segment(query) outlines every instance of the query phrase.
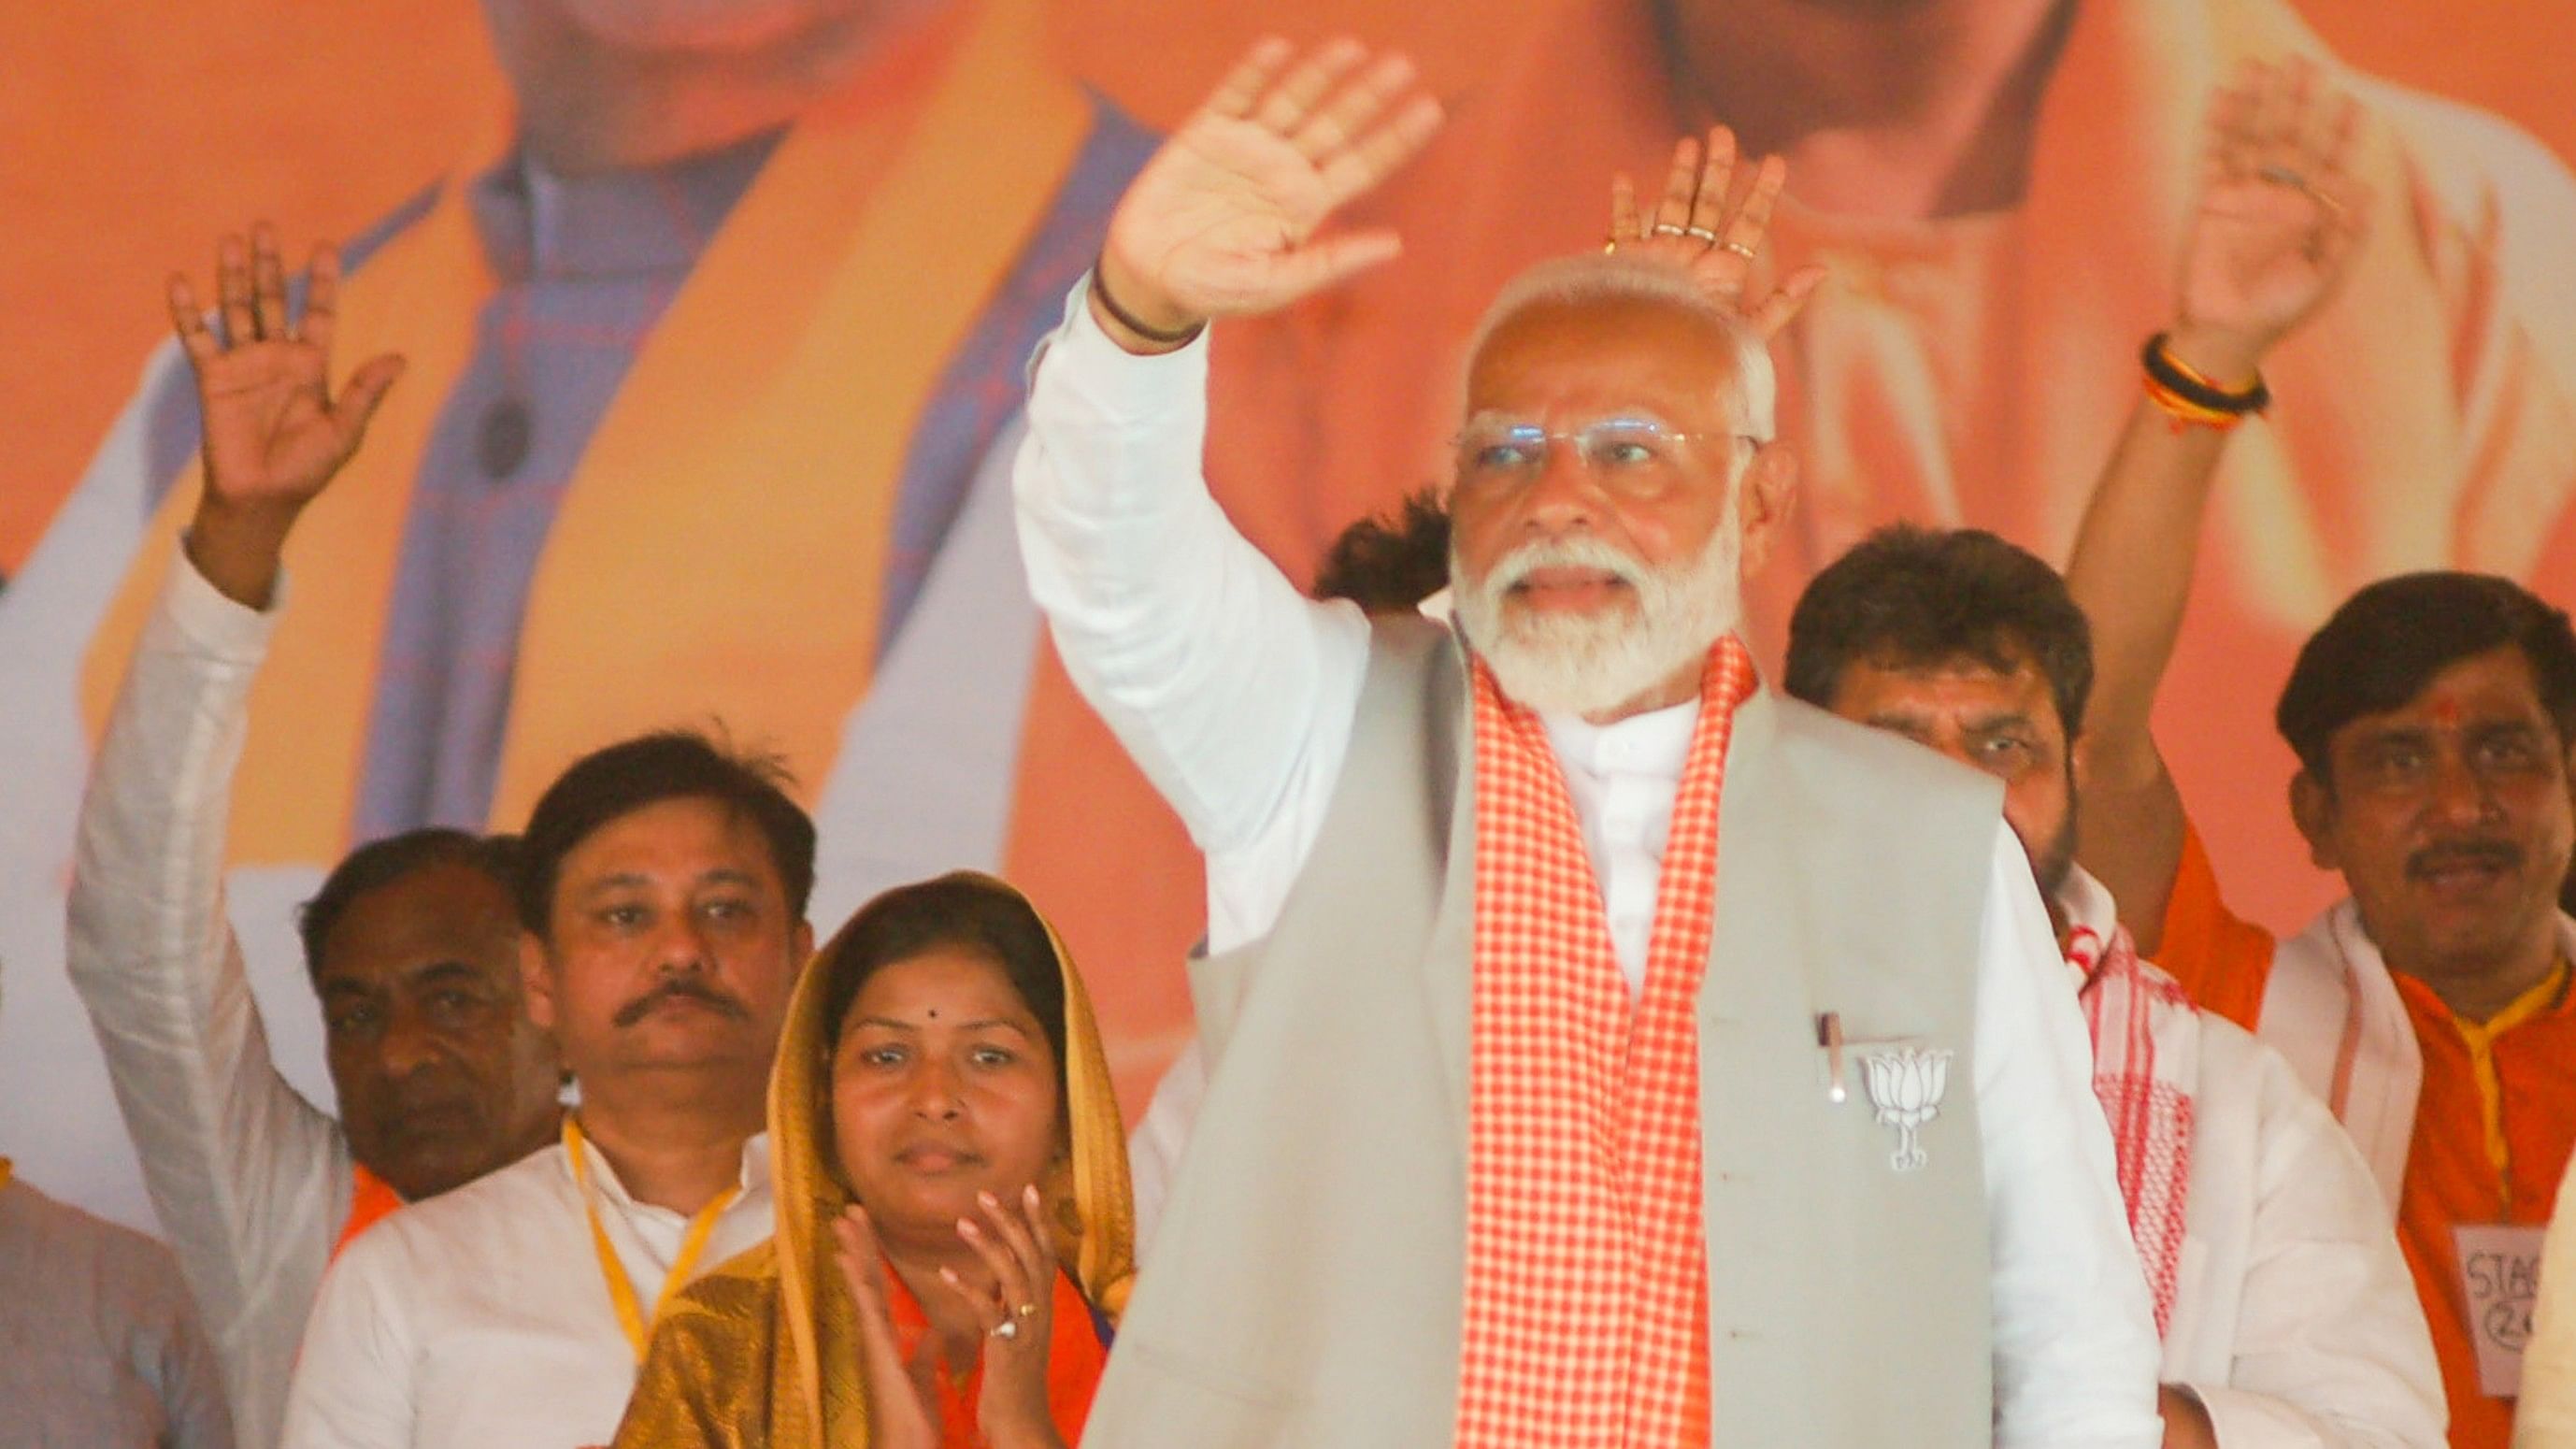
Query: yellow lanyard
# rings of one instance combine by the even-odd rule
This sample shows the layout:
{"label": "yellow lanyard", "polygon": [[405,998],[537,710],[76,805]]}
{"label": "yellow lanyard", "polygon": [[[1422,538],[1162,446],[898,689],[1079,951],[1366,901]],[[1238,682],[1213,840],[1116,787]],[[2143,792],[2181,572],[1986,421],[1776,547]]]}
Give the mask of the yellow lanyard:
{"label": "yellow lanyard", "polygon": [[2556,1000],[2568,981],[2569,965],[2563,958],[2543,980],[2483,1024],[2453,1015],[2452,1024],[2469,1050],[2474,1081],[2480,1098],[2487,1156],[2500,1181],[2504,1215],[2510,1216],[2512,1205],[2511,1149],[2503,1118],[2503,1088],[2493,1049],[2500,1038],[2539,1015]]}
{"label": "yellow lanyard", "polygon": [[643,1316],[639,1298],[607,1233],[590,1186],[584,1139],[576,1119],[567,1113],[563,1126],[563,1142],[574,1178],[582,1196],[597,1258],[613,1306],[639,1366],[646,1360],[651,1322],[657,1321],[670,1298],[686,1285],[720,1215],[741,1193],[740,1185],[730,1187],[693,1216],[656,1299],[650,1321]]}
{"label": "yellow lanyard", "polygon": [[12,1178],[13,1172],[13,1162],[9,1159],[0,1157],[0,1189],[5,1189]]}

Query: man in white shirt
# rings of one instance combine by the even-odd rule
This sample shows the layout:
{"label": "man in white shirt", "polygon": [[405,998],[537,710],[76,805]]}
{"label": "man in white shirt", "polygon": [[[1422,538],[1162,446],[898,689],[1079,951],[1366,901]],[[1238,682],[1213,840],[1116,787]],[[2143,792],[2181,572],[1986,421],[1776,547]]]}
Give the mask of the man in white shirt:
{"label": "man in white shirt", "polygon": [[[1284,46],[1258,50],[1148,166],[1114,216],[1100,267],[1039,360],[1017,482],[1030,581],[1076,680],[1208,852],[1211,951],[1195,982],[1212,1069],[1205,1107],[1095,1406],[1088,1442],[2154,1444],[2154,1332],[2086,1080],[2084,1040],[2024,857],[1974,777],[1753,689],[1731,608],[1775,536],[1797,465],[1769,436],[1769,368],[1752,325],[1778,315],[1709,299],[1741,287],[1777,174],[1730,210],[1725,176],[1678,174],[1640,259],[1560,263],[1507,291],[1476,350],[1452,512],[1465,661],[1444,630],[1371,628],[1354,606],[1308,604],[1223,520],[1201,481],[1206,319],[1268,310],[1393,253],[1384,234],[1309,240],[1331,211],[1393,170],[1437,121],[1424,101],[1396,108],[1410,70],[1340,44],[1287,71]],[[1975,1112],[1942,1097],[1957,1057]],[[1715,865],[1721,794],[1729,849]]]}
{"label": "man in white shirt", "polygon": [[[282,1442],[298,1445],[584,1445],[614,1433],[661,1298],[695,1273],[765,1239],[772,1222],[762,1130],[765,1085],[795,973],[812,948],[804,913],[813,882],[815,830],[769,761],[735,755],[696,735],[667,733],[614,744],[572,765],[537,802],[512,875],[509,940],[531,1030],[551,1033],[582,1095],[556,1142],[468,1186],[395,1213],[346,1246],[324,1278],[287,1396]],[[115,809],[121,788],[151,778],[153,724],[169,716],[180,740],[165,765],[196,786],[163,793],[220,820],[221,781],[241,739],[239,703],[257,653],[286,535],[350,456],[402,362],[391,355],[362,362],[336,398],[327,391],[337,261],[318,251],[303,316],[291,317],[273,238],[226,242],[219,274],[223,337],[212,332],[184,279],[172,284],[172,319],[206,389],[209,488],[139,686],[121,706],[138,760],[135,778],[113,769],[88,843],[110,849],[95,881],[121,880],[132,868],[136,811]],[[188,1029],[219,1044],[218,1060],[257,1063],[257,1033],[236,972],[214,978],[214,1004]],[[181,894],[213,917],[222,842],[210,821],[186,814],[175,860],[199,880]],[[336,1147],[326,1123],[279,1113],[271,1093],[262,1140],[327,1158]],[[337,1183],[308,1173],[278,1182],[310,1223]],[[320,926],[334,954],[371,899],[360,892]],[[114,942],[114,900],[99,897],[74,930]],[[212,1101],[176,1098],[176,1112],[263,1111],[216,1094]],[[362,991],[337,993],[333,1010],[367,1014],[388,1005]],[[216,1216],[259,1211],[262,1200],[213,1196]],[[302,1306],[308,1287],[292,1280],[264,1307]],[[157,652],[204,656],[156,674]]]}
{"label": "man in white shirt", "polygon": [[299,917],[307,970],[322,1007],[337,1121],[303,1097],[273,1065],[222,885],[233,773],[243,748],[251,693],[280,611],[281,554],[295,519],[345,459],[395,366],[388,358],[368,363],[335,408],[322,398],[335,270],[326,257],[314,276],[309,317],[291,329],[273,236],[227,242],[219,270],[230,344],[217,340],[186,295],[175,298],[204,423],[207,488],[109,717],[83,807],[69,906],[68,972],[94,1024],[155,1205],[224,1369],[243,1443],[274,1444],[303,1323],[335,1248],[403,1201],[431,1197],[527,1155],[555,1133],[560,1070],[552,1040],[522,1009],[511,843],[448,830],[420,830],[365,845],[337,865]]}
{"label": "man in white shirt", "polygon": [[2099,1052],[2094,1088],[2112,1122],[2124,1196],[2162,1326],[2166,1445],[2181,1449],[2324,1445],[2438,1448],[2447,1418],[2430,1338],[2375,1180],[2349,1139],[2279,1053],[2219,1016],[2194,1009],[2173,978],[2137,959],[2109,892],[2074,863],[2077,749],[2093,673],[2088,627],[2059,575],[2039,559],[1985,531],[1934,532],[1900,526],[1877,533],[1817,575],[1794,611],[1783,684],[1790,693],[1857,722],[1897,733],[2002,779],[2007,817],[2023,841],[2081,994]]}
{"label": "man in white shirt", "polygon": [[803,913],[813,877],[814,829],[767,762],[734,755],[695,734],[670,732],[614,744],[577,762],[541,797],[525,834],[519,897],[529,1011],[556,1034],[581,1096],[557,1143],[470,1186],[394,1215],[348,1248],[325,1279],[290,1390],[284,1443],[294,1446],[582,1445],[607,1441],[621,1416],[660,1304],[698,1273],[762,1241],[773,1225],[763,1120],[765,1086],[795,973],[812,948]]}

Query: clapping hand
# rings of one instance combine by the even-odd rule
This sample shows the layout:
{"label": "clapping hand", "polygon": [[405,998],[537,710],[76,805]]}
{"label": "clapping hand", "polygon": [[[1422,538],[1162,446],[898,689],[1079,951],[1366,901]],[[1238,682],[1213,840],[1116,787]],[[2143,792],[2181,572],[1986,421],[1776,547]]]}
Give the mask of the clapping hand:
{"label": "clapping hand", "polygon": [[1613,177],[1609,251],[1667,260],[1686,271],[1704,294],[1727,307],[1768,340],[1792,320],[1827,272],[1820,265],[1801,268],[1770,289],[1751,289],[1753,267],[1786,176],[1786,165],[1777,155],[1763,158],[1739,201],[1728,205],[1737,158],[1736,140],[1730,129],[1720,125],[1709,132],[1704,152],[1698,139],[1686,136],[1677,144],[1662,195],[1651,218],[1640,212],[1632,180],[1624,172]]}
{"label": "clapping hand", "polygon": [[[982,1335],[982,1370],[976,1410],[978,1434],[993,1449],[1064,1449],[1054,1425],[1047,1393],[1057,1261],[1037,1189],[1028,1187],[1009,1205],[989,1193],[979,1194],[980,1216],[958,1221],[959,1239],[983,1261],[991,1281],[970,1281],[947,1266],[938,1269],[941,1281],[965,1308]],[[855,1302],[860,1373],[865,1384],[872,1449],[934,1449],[941,1439],[928,1382],[929,1357],[908,1365],[892,1321],[887,1277],[893,1270],[884,1258],[864,1208],[854,1203],[832,1222],[838,1269]]]}
{"label": "clapping hand", "polygon": [[354,453],[368,422],[404,366],[397,355],[376,356],[359,367],[335,398],[328,390],[330,351],[337,306],[338,261],[328,244],[314,250],[302,317],[291,320],[275,233],[264,225],[253,228],[247,247],[240,235],[228,236],[219,244],[217,278],[222,335],[210,327],[187,276],[174,274],[167,287],[171,320],[194,373],[203,422],[204,489],[187,545],[193,562],[225,594],[251,607],[265,607],[274,585],[283,540],[296,518]]}
{"label": "clapping hand", "polygon": [[1047,1398],[1047,1370],[1051,1353],[1057,1260],[1037,1189],[1028,1186],[1014,1203],[1006,1204],[990,1193],[979,1194],[982,1217],[960,1220],[959,1233],[984,1262],[992,1277],[989,1285],[969,1284],[952,1270],[941,1269],[943,1281],[964,1300],[986,1332],[983,1371],[977,1407],[978,1427],[990,1449],[1063,1449],[1054,1427]]}
{"label": "clapping hand", "polygon": [[872,1449],[935,1449],[941,1440],[924,1388],[905,1361],[892,1318],[887,1278],[892,1271],[883,1256],[864,1208],[854,1202],[831,1222],[837,1267],[854,1301],[860,1372],[867,1406],[867,1431]]}
{"label": "clapping hand", "polygon": [[[1401,245],[1390,230],[1365,231],[1319,238],[1316,233],[1336,210],[1378,185],[1422,147],[1442,119],[1437,102],[1417,91],[1413,64],[1398,54],[1372,56],[1355,40],[1330,42],[1294,63],[1288,42],[1271,38],[1257,45],[1144,167],[1112,215],[1096,281],[1116,305],[1094,310],[1122,343],[1143,352],[1214,317],[1268,312],[1395,256]],[[1120,322],[1120,313],[1149,329],[1141,334]]]}
{"label": "clapping hand", "polygon": [[2230,387],[2253,375],[2264,353],[2322,306],[2338,285],[2364,233],[2367,191],[2347,170],[2361,116],[2354,99],[2325,85],[2316,66],[2303,60],[2277,67],[2253,62],[2214,103],[2203,193],[2185,243],[2173,350],[2186,364]]}

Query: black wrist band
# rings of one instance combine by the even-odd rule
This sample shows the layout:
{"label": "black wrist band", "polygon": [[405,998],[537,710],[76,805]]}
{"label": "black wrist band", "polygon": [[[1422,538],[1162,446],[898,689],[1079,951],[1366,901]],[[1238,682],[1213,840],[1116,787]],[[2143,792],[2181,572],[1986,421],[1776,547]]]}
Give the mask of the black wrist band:
{"label": "black wrist band", "polygon": [[2169,334],[2160,332],[2147,340],[2140,357],[2145,371],[2156,383],[2195,406],[2234,417],[2263,411],[2272,400],[2268,387],[2258,373],[2251,387],[2242,391],[2231,391],[2215,386],[2185,370],[2167,351]]}
{"label": "black wrist band", "polygon": [[1179,346],[1195,339],[1206,326],[1204,319],[1178,331],[1161,330],[1147,325],[1119,303],[1107,288],[1097,256],[1091,275],[1091,288],[1104,310],[1123,327],[1148,341],[1169,346]]}

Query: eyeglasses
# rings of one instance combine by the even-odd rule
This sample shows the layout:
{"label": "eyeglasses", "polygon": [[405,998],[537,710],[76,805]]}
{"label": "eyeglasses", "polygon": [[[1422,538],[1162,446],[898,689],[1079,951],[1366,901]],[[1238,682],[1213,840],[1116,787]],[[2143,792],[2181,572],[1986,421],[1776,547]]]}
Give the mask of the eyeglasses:
{"label": "eyeglasses", "polygon": [[1606,486],[1627,489],[1661,487],[1685,464],[1692,444],[1722,440],[1758,448],[1762,440],[1751,435],[1683,432],[1645,418],[1610,418],[1597,420],[1570,431],[1551,431],[1534,424],[1493,417],[1472,422],[1454,438],[1457,480],[1463,484],[1524,482],[1545,473],[1551,448],[1570,443],[1584,467]]}

